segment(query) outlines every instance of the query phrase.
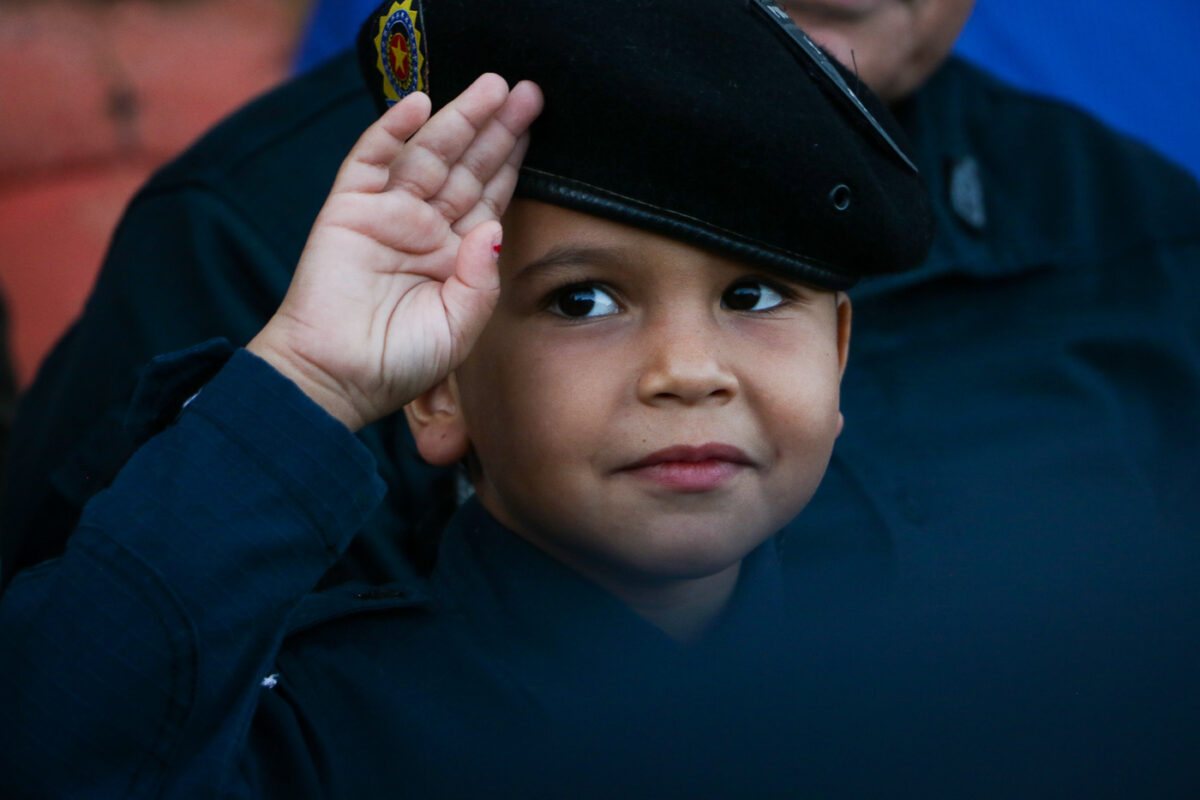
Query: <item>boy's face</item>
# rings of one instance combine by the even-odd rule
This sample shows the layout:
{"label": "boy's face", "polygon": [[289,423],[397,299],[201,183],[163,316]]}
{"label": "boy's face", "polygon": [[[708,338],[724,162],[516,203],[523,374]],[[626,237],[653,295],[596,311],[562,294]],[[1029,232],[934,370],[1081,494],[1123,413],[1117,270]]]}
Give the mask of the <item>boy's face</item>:
{"label": "boy's face", "polygon": [[481,468],[475,490],[486,508],[505,525],[603,586],[710,576],[736,569],[742,558],[800,511],[816,489],[842,424],[838,400],[849,335],[849,306],[844,295],[815,290],[665,237],[542,203],[518,199],[505,217],[505,241],[500,259],[501,295],[496,311],[469,357],[441,389],[441,409],[431,425],[413,425],[424,455],[442,463],[462,454],[469,438]]}

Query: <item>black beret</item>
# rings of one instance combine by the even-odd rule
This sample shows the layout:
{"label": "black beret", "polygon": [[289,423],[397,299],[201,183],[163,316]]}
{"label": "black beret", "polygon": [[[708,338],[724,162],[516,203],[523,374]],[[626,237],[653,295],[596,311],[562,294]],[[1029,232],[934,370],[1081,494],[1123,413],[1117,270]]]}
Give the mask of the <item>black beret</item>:
{"label": "black beret", "polygon": [[829,289],[849,288],[860,277],[916,267],[925,258],[934,231],[926,189],[906,152],[904,135],[881,103],[850,74],[830,60],[771,0],[388,0],[365,23],[357,40],[361,66],[381,110],[413,91],[427,91],[436,109],[446,105],[483,72],[497,72],[511,83],[531,78],[547,97],[519,178],[517,194],[658,232]]}

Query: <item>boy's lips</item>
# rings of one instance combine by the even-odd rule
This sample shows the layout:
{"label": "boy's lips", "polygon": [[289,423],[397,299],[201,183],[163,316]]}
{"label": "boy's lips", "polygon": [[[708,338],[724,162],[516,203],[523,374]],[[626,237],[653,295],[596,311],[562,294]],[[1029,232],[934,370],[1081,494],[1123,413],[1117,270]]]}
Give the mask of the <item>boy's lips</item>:
{"label": "boy's lips", "polygon": [[725,444],[711,443],[697,446],[677,445],[656,451],[618,470],[673,490],[683,492],[704,492],[716,489],[731,479],[743,469],[754,466],[754,462],[740,448]]}

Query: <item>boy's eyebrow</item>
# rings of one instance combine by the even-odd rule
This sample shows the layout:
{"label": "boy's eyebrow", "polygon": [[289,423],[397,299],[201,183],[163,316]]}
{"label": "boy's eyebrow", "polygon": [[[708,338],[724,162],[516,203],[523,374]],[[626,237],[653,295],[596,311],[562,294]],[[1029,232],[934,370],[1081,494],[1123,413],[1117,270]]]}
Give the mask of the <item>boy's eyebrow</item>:
{"label": "boy's eyebrow", "polygon": [[628,259],[622,249],[616,248],[589,246],[567,246],[554,247],[545,255],[521,267],[513,277],[513,280],[527,280],[547,272],[551,272],[558,268],[585,266],[613,266],[628,263]]}

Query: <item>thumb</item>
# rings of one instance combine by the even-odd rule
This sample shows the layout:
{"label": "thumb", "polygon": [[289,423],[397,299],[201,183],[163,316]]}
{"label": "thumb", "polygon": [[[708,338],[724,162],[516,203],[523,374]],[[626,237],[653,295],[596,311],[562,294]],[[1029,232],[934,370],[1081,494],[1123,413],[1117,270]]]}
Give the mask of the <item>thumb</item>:
{"label": "thumb", "polygon": [[481,223],[471,230],[460,242],[455,264],[455,274],[446,280],[442,287],[442,301],[455,345],[454,367],[464,359],[488,321],[499,297],[500,285],[497,262],[502,236],[502,228],[499,222],[492,220]]}

